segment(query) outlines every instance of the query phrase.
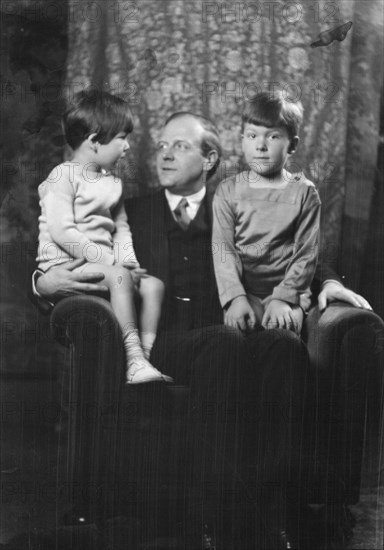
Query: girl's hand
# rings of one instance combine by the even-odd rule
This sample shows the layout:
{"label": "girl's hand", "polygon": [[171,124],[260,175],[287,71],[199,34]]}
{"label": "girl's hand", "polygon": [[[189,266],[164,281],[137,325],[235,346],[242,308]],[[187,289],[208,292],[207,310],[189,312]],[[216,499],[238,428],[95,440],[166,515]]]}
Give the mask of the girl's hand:
{"label": "girl's hand", "polygon": [[240,329],[240,330],[245,331],[248,329],[253,329],[256,324],[256,316],[250,304],[245,296],[239,296],[232,301],[224,316],[224,321],[225,325]]}
{"label": "girl's hand", "polygon": [[272,299],[267,306],[262,320],[262,326],[266,329],[276,328],[287,329],[296,331],[296,323],[294,318],[292,315],[292,310],[291,306],[287,303],[281,300],[276,299]]}

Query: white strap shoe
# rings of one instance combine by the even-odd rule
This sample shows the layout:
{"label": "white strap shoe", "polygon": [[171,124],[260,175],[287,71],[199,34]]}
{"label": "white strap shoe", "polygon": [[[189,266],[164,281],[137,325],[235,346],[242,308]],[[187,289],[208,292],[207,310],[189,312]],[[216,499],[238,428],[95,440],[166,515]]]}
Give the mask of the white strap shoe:
{"label": "white strap shoe", "polygon": [[126,374],[127,384],[141,384],[153,382],[161,382],[172,383],[174,382],[172,377],[163,374],[154,367],[145,359],[140,357],[132,361],[128,369]]}

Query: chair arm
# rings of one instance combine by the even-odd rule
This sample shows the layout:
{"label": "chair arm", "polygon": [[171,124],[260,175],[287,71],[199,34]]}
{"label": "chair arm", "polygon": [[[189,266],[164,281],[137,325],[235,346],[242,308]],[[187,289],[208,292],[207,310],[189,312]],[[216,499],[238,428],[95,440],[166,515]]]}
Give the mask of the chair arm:
{"label": "chair arm", "polygon": [[[132,407],[136,406],[127,389],[125,382],[125,356],[120,327],[109,303],[103,298],[86,295],[76,295],[61,300],[54,308],[51,315],[51,327],[56,340],[69,347],[71,360],[67,385],[68,407],[68,480],[72,487],[80,487],[79,494],[87,494],[90,487],[97,487],[100,508],[108,507],[109,488],[114,486],[114,473],[118,462],[116,457],[121,457],[123,440],[133,441],[132,431],[136,425],[136,418],[132,419]],[[81,506],[87,506],[87,499],[82,497]],[[125,403],[123,399],[124,393],[126,397]]]}
{"label": "chair arm", "polygon": [[330,367],[342,346],[345,337],[352,331],[358,335],[359,343],[371,356],[378,355],[383,352],[384,342],[384,322],[380,317],[371,311],[351,306],[343,302],[333,302],[322,314],[317,306],[310,311],[305,323],[305,337],[312,366],[318,369],[325,370]]}
{"label": "chair arm", "polygon": [[[51,315],[51,328],[56,339],[61,343],[71,348],[72,364],[76,370],[74,381],[79,382],[76,378],[80,372],[83,383],[87,380],[86,385],[88,389],[82,387],[82,392],[94,395],[100,391],[108,391],[116,395],[124,382],[125,358],[121,329],[110,305],[104,298],[86,295],[76,295],[61,300],[54,308]],[[95,377],[98,381],[96,390],[95,383]]]}
{"label": "chair arm", "polygon": [[86,295],[77,295],[62,299],[57,303],[52,312],[50,321],[52,330],[55,338],[61,343],[67,346],[76,342],[79,338],[92,339],[92,331],[103,332],[103,337],[112,336],[118,338],[120,330],[117,320],[109,302],[105,299],[94,296]]}

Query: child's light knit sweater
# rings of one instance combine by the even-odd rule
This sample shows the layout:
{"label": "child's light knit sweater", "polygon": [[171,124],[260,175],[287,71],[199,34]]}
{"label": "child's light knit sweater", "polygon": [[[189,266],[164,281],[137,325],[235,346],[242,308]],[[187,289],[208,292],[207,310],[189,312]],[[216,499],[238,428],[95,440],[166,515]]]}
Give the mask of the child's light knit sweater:
{"label": "child's light knit sweater", "polygon": [[123,261],[136,261],[130,229],[128,224],[122,197],[122,181],[113,175],[96,172],[93,165],[81,166],[73,162],[65,162],[55,167],[44,182],[38,188],[40,200],[41,212],[39,219],[39,245],[37,259],[40,269],[45,271],[54,265],[58,265],[75,258],[84,258],[89,262],[95,262],[108,265]]}

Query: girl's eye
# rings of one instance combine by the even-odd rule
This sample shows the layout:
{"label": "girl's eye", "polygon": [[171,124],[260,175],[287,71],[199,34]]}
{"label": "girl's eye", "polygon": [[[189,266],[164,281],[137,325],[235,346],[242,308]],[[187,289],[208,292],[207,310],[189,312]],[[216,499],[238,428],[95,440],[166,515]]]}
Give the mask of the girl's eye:
{"label": "girl's eye", "polygon": [[279,139],[280,135],[278,134],[272,134],[270,137],[271,140],[274,140]]}
{"label": "girl's eye", "polygon": [[250,139],[255,139],[256,137],[256,135],[252,133],[253,134],[247,134],[247,138]]}

